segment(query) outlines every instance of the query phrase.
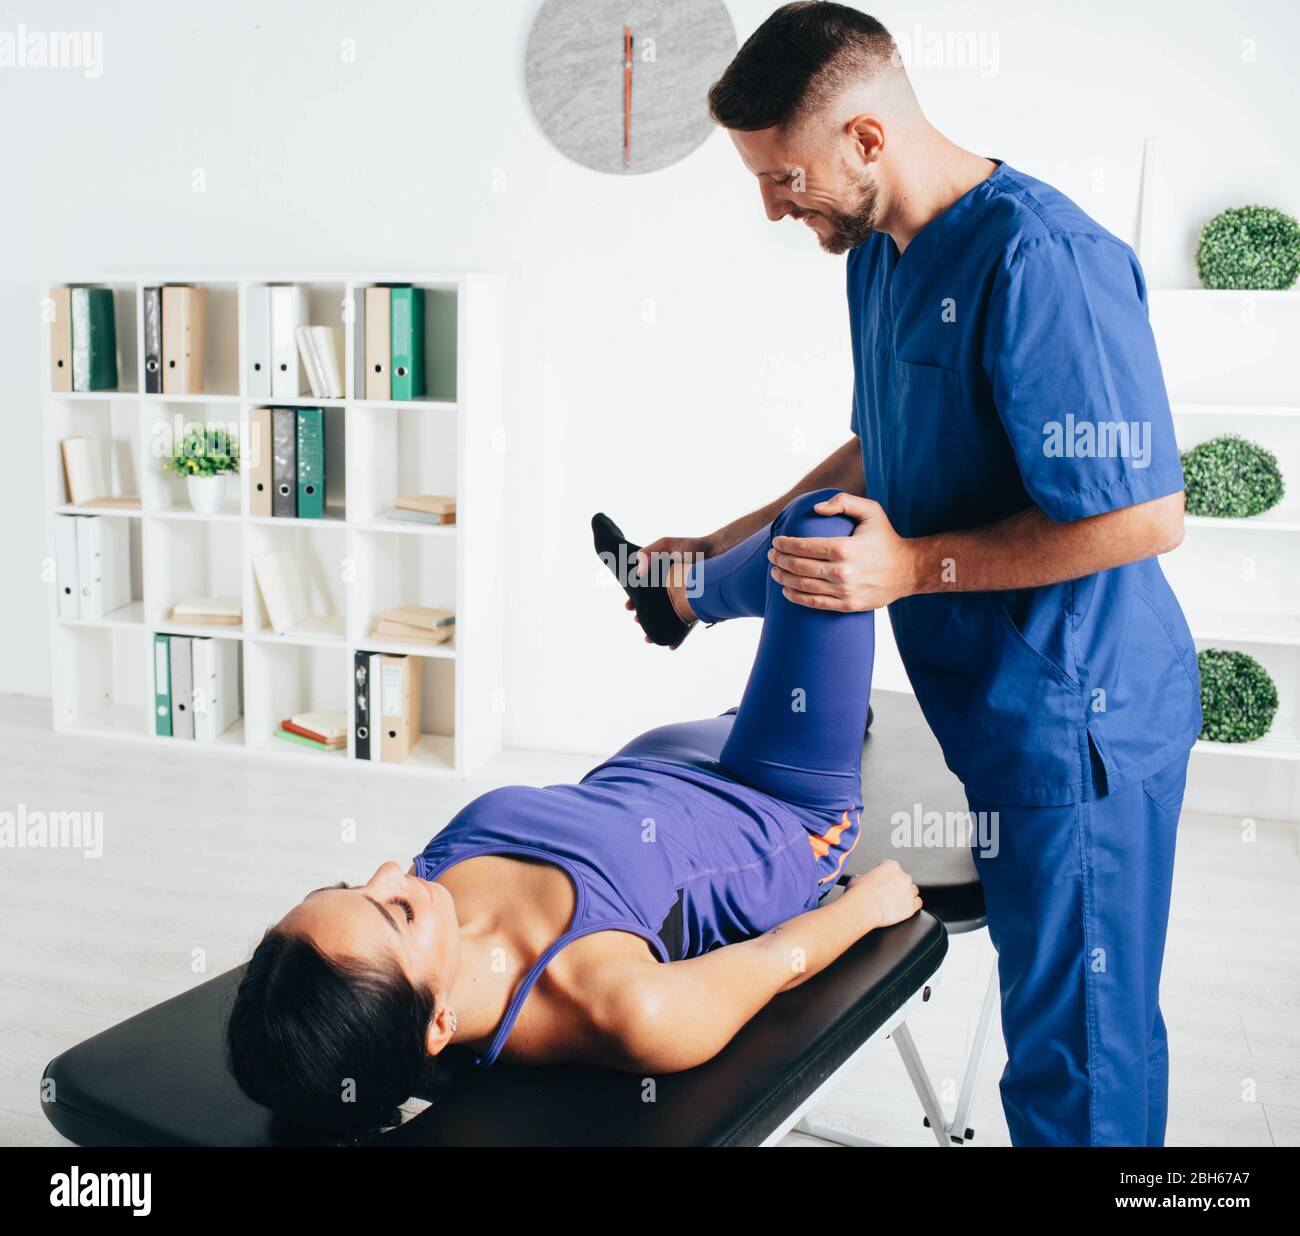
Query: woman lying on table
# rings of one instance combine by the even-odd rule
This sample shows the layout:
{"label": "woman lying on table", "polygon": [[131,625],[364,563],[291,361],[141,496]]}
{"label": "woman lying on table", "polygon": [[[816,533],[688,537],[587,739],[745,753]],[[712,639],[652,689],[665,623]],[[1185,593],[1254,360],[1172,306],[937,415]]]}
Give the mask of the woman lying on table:
{"label": "woman lying on table", "polygon": [[[860,829],[860,755],[867,714],[874,643],[873,614],[828,612],[794,604],[770,576],[767,555],[773,536],[844,536],[852,521],[812,511],[826,491],[803,495],[751,539],[656,583],[624,578],[632,609],[653,642],[677,646],[695,623],[761,615],[764,627],[741,705],[721,717],[661,727],[643,734],[574,785],[500,787],[470,802],[424,848],[409,871],[387,862],[364,885],[318,888],[266,933],[249,964],[226,1030],[231,1069],[247,1095],[294,1123],[351,1134],[382,1124],[417,1088],[426,1064],[452,1042],[476,1051],[479,1064],[577,1062],[638,1071],[677,1071],[711,1059],[770,999],[823,970],[866,933],[914,915],[921,903],[911,878],[892,860],[851,881],[843,895],[818,906],[837,880]],[[592,521],[598,550],[620,577],[637,551],[603,515]]]}

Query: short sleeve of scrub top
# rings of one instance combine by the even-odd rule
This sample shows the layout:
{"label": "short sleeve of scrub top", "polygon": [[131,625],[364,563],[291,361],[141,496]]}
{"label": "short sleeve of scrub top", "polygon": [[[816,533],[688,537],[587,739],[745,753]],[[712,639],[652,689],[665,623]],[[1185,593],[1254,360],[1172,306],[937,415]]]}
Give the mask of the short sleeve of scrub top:
{"label": "short sleeve of scrub top", "polygon": [[1130,250],[1107,235],[1056,234],[1028,239],[1011,254],[994,278],[983,345],[983,362],[998,414],[1010,442],[1025,489],[1036,504],[1054,521],[1064,522],[1105,513],[1178,492],[1184,484],[1155,342],[1147,315],[1144,281]]}

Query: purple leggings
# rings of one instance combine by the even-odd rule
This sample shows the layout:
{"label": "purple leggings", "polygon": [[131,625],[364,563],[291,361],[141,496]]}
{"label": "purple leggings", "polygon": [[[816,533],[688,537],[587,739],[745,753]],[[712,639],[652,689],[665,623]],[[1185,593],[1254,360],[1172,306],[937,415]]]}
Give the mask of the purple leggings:
{"label": "purple leggings", "polygon": [[819,516],[812,508],[839,491],[826,489],[803,494],[791,501],[773,523],[727,551],[690,568],[687,597],[698,616],[707,624],[742,617],[763,617],[763,630],[745,691],[719,758],[728,775],[786,802],[820,811],[842,812],[848,804],[861,808],[860,760],[870,693],[874,646],[874,612],[840,613],[809,608],[788,600],[772,576],[767,554],[775,536],[834,537],[850,535],[857,524],[845,515]]}

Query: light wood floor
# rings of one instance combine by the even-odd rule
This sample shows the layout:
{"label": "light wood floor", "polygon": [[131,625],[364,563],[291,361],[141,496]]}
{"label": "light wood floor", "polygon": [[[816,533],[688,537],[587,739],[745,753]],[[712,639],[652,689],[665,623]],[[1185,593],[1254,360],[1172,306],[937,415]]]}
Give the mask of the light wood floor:
{"label": "light wood floor", "polygon": [[[244,959],[264,929],[307,889],[340,879],[361,880],[386,858],[406,860],[469,798],[497,784],[573,781],[593,762],[579,757],[510,751],[467,783],[377,774],[321,763],[293,762],[54,736],[45,702],[0,697],[0,809],[103,811],[105,839],[102,858],[51,850],[0,850],[0,1144],[59,1144],[40,1111],[37,1085],[45,1063],[61,1050]],[[1172,1042],[1170,1144],[1300,1145],[1300,865],[1295,826],[1261,824],[1256,842],[1243,844],[1236,821],[1214,817],[1183,817],[1162,1000]],[[918,1046],[951,1112],[993,953],[986,932],[954,939],[931,1005],[911,1023]],[[823,1119],[881,1143],[926,1145],[931,1139],[892,1043],[880,1043],[818,1113]],[[995,1033],[972,1121],[978,1145],[1008,1144],[996,1087],[1006,1053]],[[796,1133],[787,1144],[825,1145]]]}

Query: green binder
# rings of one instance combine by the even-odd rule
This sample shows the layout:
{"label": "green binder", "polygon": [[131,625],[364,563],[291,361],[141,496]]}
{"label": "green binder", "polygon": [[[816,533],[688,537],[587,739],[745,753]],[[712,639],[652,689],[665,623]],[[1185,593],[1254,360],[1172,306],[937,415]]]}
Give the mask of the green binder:
{"label": "green binder", "polygon": [[118,387],[117,350],[112,290],[106,288],[72,287],[70,291],[72,347],[72,390],[77,391],[110,390]]}
{"label": "green binder", "polygon": [[172,736],[172,715],[170,686],[169,637],[164,634],[154,634],[155,710],[155,731],[158,736]]}
{"label": "green binder", "polygon": [[297,411],[297,517],[301,519],[323,519],[325,506],[325,465],[324,412],[318,408],[302,408]]}
{"label": "green binder", "polygon": [[391,399],[395,401],[423,398],[426,392],[425,335],[425,289],[406,286],[396,286],[391,289],[390,323],[391,365],[390,369]]}

